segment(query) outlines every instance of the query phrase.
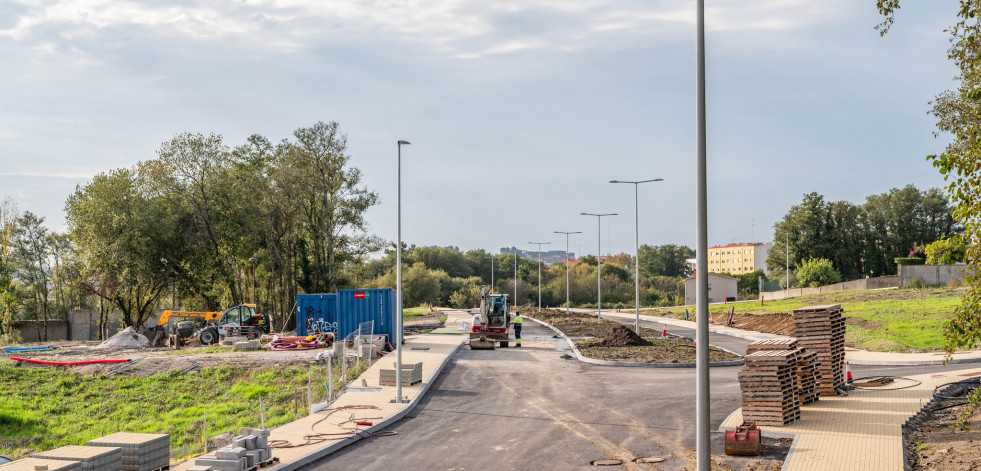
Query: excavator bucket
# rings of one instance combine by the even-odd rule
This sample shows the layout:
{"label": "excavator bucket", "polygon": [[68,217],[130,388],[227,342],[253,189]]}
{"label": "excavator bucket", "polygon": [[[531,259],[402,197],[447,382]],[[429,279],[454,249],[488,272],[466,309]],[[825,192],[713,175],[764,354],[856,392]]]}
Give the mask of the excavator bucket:
{"label": "excavator bucket", "polygon": [[470,346],[471,350],[495,350],[495,342],[485,337],[473,338],[473,336],[470,340]]}

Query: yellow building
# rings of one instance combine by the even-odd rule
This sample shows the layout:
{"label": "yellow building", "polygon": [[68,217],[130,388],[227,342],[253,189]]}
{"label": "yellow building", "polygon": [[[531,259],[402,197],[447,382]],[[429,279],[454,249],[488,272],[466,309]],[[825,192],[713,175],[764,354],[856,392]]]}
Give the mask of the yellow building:
{"label": "yellow building", "polygon": [[707,249],[708,259],[708,273],[728,273],[738,275],[748,273],[759,269],[768,272],[766,265],[766,259],[772,247],[772,243],[746,243],[742,244],[731,244],[724,246],[715,246]]}

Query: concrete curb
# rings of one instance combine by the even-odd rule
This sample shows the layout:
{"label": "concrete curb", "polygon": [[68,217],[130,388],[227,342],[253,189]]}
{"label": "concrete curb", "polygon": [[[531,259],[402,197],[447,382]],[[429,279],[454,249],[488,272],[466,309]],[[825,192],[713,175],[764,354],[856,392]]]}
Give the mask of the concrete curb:
{"label": "concrete curb", "polygon": [[[782,465],[781,471],[788,471],[790,462],[793,455],[799,442],[800,434],[785,432],[779,432],[767,430],[763,436],[763,431],[761,431],[761,438],[765,436],[773,438],[788,438],[793,440]],[[736,429],[733,427],[727,427],[723,425],[728,422],[736,413],[741,411],[741,407],[730,413],[722,422],[717,430],[723,434],[727,431]]]}
{"label": "concrete curb", "polygon": [[[531,320],[555,332],[569,344],[579,361],[586,363],[608,366],[637,367],[660,368],[695,368],[697,363],[656,363],[626,362],[596,359],[583,356],[573,341],[560,330],[536,318],[526,317],[525,319]],[[740,366],[744,364],[744,360],[735,360],[737,361],[718,362],[710,363],[710,367],[717,367]],[[714,347],[734,354],[735,353],[725,349]]]}
{"label": "concrete curb", "polygon": [[[846,359],[851,365],[872,366],[923,366],[944,365],[944,360],[938,360],[906,361],[887,361],[865,360],[857,360],[848,358],[846,353]],[[947,362],[947,364],[964,364],[981,363],[981,358],[964,358],[962,359],[953,359]]]}
{"label": "concrete curb", "polygon": [[[407,407],[387,418],[365,429],[368,433],[379,431],[398,421],[416,407],[448,362],[462,346],[462,341],[446,356],[436,369],[430,381],[423,383],[419,392]],[[339,441],[327,447],[312,452],[297,459],[273,468],[276,471],[292,471],[305,466],[313,462],[329,455],[363,438],[359,433]]]}

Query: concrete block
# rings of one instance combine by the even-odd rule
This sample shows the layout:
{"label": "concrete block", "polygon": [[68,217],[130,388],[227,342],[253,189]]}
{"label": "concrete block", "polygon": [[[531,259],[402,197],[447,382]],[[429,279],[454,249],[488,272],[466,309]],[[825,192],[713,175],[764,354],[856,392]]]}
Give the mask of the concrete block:
{"label": "concrete block", "polygon": [[257,437],[263,438],[265,437],[269,437],[270,433],[271,432],[267,429],[252,429],[251,434]]}
{"label": "concrete block", "polygon": [[255,448],[260,449],[267,448],[268,446],[268,438],[266,437],[257,437],[255,443]]}
{"label": "concrete block", "polygon": [[258,465],[259,462],[262,461],[262,450],[250,450],[246,452],[247,464],[248,467],[252,467]]}
{"label": "concrete block", "polygon": [[209,466],[199,466],[195,465],[197,466],[192,466],[187,469],[187,471],[213,471],[213,467]]}
{"label": "concrete block", "polygon": [[246,450],[252,450],[257,448],[256,441],[256,436],[252,435],[248,435],[245,437],[246,443]]}
{"label": "concrete block", "polygon": [[232,439],[232,443],[234,447],[238,447],[245,448],[245,436],[237,436]]}

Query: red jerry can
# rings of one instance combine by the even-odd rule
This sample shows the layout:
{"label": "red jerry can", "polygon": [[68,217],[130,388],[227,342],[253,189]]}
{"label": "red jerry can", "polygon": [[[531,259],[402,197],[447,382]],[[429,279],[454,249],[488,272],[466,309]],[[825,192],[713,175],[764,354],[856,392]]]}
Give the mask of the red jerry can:
{"label": "red jerry can", "polygon": [[729,455],[756,456],[761,454],[763,449],[761,432],[756,426],[754,422],[745,422],[734,430],[729,430],[725,432],[725,454]]}

